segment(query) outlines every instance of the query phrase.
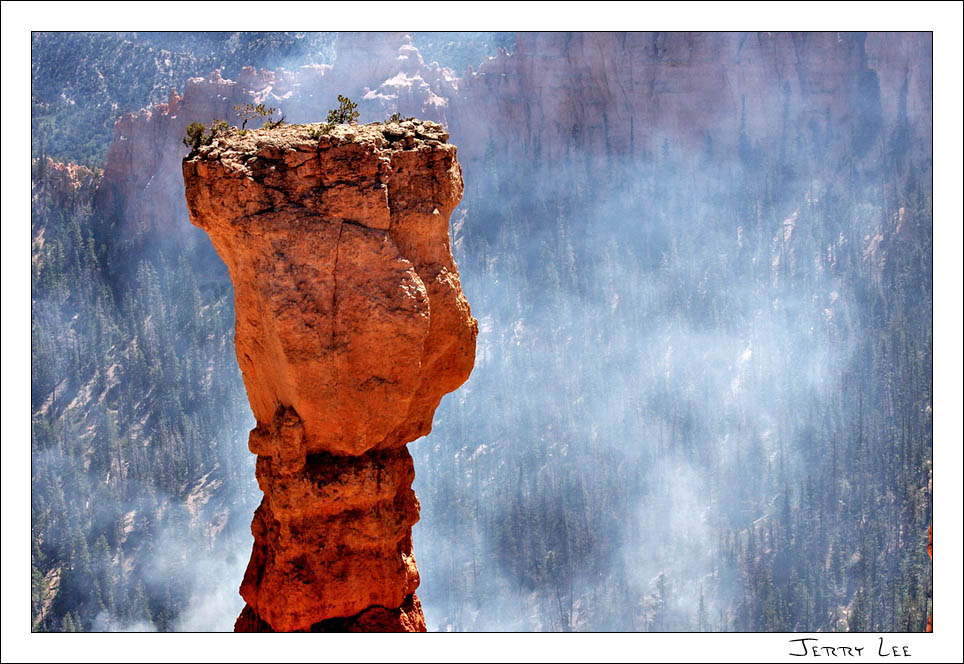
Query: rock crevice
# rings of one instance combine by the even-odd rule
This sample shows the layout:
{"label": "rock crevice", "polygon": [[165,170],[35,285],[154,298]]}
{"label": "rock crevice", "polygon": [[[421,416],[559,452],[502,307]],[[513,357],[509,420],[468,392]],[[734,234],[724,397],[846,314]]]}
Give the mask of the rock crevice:
{"label": "rock crevice", "polygon": [[411,488],[415,468],[405,445],[430,431],[433,414],[443,395],[465,382],[473,366],[477,324],[463,295],[449,243],[448,220],[462,193],[461,170],[447,133],[435,123],[415,121],[398,124],[342,125],[319,137],[317,124],[226,134],[183,160],[183,172],[191,221],[206,231],[230,272],[235,290],[237,356],[257,425],[249,437],[249,450],[258,456],[256,475],[264,496],[251,524],[256,543],[240,591],[247,604],[235,627],[245,631],[411,630],[425,627],[415,590],[420,582],[412,550],[411,526],[418,520],[419,504]]}

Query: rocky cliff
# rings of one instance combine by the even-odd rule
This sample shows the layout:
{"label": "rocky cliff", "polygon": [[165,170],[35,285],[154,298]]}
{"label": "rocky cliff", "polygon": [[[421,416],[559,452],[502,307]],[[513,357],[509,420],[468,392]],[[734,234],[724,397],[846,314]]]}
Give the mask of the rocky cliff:
{"label": "rocky cliff", "polygon": [[40,210],[57,210],[61,212],[60,217],[65,213],[74,213],[77,207],[87,204],[96,188],[101,176],[100,172],[77,164],[56,162],[45,155],[33,160],[31,166],[31,204],[35,212],[31,218],[31,257],[33,278],[37,280],[44,263],[44,248],[49,230],[45,221],[46,215],[37,213]]}
{"label": "rocky cliff", "polygon": [[763,159],[804,143],[825,148],[809,157],[821,161],[865,156],[872,160],[886,153],[896,132],[918,158],[930,155],[932,75],[930,70],[931,38],[928,33],[518,33],[514,52],[501,51],[463,74],[424,60],[407,35],[394,33],[342,34],[334,63],[273,72],[244,68],[233,81],[217,73],[187,81],[183,96],[171,91],[169,101],[118,120],[97,202],[125,221],[120,238],[139,238],[160,227],[166,237],[181,212],[171,177],[183,152],[180,140],[188,123],[223,119],[238,125],[234,104],[264,102],[282,110],[290,123],[318,119],[342,93],[358,102],[362,120],[383,120],[394,111],[443,123],[459,138],[462,161],[470,169],[482,163],[556,165],[561,161],[619,159],[622,166],[654,160],[667,149],[683,156],[727,159],[740,149],[749,158]]}
{"label": "rocky cliff", "polygon": [[419,504],[411,488],[415,470],[405,444],[428,433],[440,398],[465,382],[473,366],[477,324],[462,293],[448,238],[448,220],[462,193],[461,169],[447,134],[438,124],[416,121],[399,124],[341,125],[322,135],[317,124],[230,134],[184,158],[183,175],[191,221],[207,232],[230,272],[235,291],[237,357],[257,426],[250,434],[249,449],[258,456],[256,475],[264,497],[251,525],[256,543],[240,591],[247,604],[235,627],[243,631],[356,630],[424,630],[425,624],[415,590],[420,580],[412,551],[411,527],[418,520]]}
{"label": "rocky cliff", "polygon": [[[474,126],[486,135],[476,137],[484,146],[491,141],[497,149],[510,144],[549,161],[574,155],[652,160],[666,145],[677,153],[729,155],[741,147],[763,147],[774,153],[780,144],[835,137],[835,145],[864,152],[877,148],[902,117],[907,118],[911,136],[926,151],[930,136],[930,107],[915,107],[914,100],[930,100],[931,72],[920,65],[929,61],[931,46],[929,33],[567,33],[551,32],[518,34],[514,53],[502,52],[459,80],[457,97],[451,102],[450,126],[461,138],[463,127]],[[503,125],[519,133],[512,141],[499,140]],[[502,121],[481,127],[471,117],[498,117]]]}

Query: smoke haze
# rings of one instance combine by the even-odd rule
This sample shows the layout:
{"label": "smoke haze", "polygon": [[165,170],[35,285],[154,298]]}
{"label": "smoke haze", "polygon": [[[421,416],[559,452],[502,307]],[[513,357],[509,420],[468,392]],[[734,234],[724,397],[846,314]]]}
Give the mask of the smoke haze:
{"label": "smoke haze", "polygon": [[[215,63],[232,79],[248,64],[294,70],[334,62],[314,89],[306,83],[279,103],[290,121],[321,121],[331,85],[363,98],[361,121],[382,121],[388,112],[441,114],[459,147],[467,190],[452,218],[452,247],[479,332],[475,370],[466,385],[442,400],[430,435],[411,444],[422,520],[413,528],[421,598],[430,631],[678,631],[911,630],[929,605],[930,568],[922,545],[930,518],[931,235],[929,150],[911,139],[929,125],[928,100],[906,83],[893,105],[882,87],[898,64],[880,59],[870,81],[864,54],[838,67],[863,81],[841,127],[807,107],[820,97],[820,61],[790,87],[778,76],[753,97],[697,113],[703,139],[669,131],[655,109],[651,126],[615,127],[634,112],[614,110],[618,91],[584,73],[595,71],[584,61],[524,68],[530,92],[569,86],[543,98],[546,116],[519,121],[529,100],[505,94],[499,115],[474,114],[453,95],[425,111],[418,85],[462,91],[481,84],[464,69],[507,66],[543,40],[500,33],[413,33],[411,42],[426,63],[393,98],[362,74],[410,66],[375,34],[277,35],[136,34],[125,48],[177,53],[181,77],[207,74]],[[88,209],[57,232],[93,249],[78,273],[65,258],[56,278],[34,275],[34,564],[43,579],[33,622],[58,631],[63,622],[42,622],[38,605],[94,630],[229,631],[243,604],[237,592],[253,541],[247,526],[260,498],[245,440],[253,424],[233,352],[233,305],[227,274],[203,233],[188,226],[178,172],[150,193],[178,210],[170,229],[124,245],[111,234],[126,220]],[[52,571],[64,577],[103,534],[107,551],[86,564],[104,596],[93,600],[75,585],[50,600]],[[61,218],[35,201],[34,235],[54,236]],[[101,363],[71,370],[66,339]],[[168,66],[137,105],[155,101],[174,75]],[[56,516],[69,505],[85,514],[81,533]],[[49,144],[68,156],[81,154],[68,135],[52,134]],[[40,35],[33,62],[56,60],[57,50]],[[90,431],[76,451],[67,450],[59,432]],[[106,321],[95,334],[76,321],[94,313]],[[120,578],[129,592],[108,602],[105,589]],[[725,34],[722,49],[741,49],[747,35]],[[512,141],[544,130],[539,150]],[[80,293],[77,275],[93,275],[98,285]],[[893,51],[903,55],[917,43],[909,32]],[[845,47],[863,54],[863,39],[847,36]],[[680,47],[657,36],[652,52]],[[609,136],[634,135],[632,147]],[[101,464],[93,449],[112,450]]]}

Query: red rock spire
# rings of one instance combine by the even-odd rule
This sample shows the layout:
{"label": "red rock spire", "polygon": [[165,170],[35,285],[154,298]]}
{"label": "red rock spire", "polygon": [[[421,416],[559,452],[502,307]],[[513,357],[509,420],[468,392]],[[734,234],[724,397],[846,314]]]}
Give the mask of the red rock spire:
{"label": "red rock spire", "polygon": [[462,293],[448,238],[448,220],[462,193],[461,171],[448,135],[439,125],[415,121],[389,125],[340,125],[319,137],[318,125],[230,133],[186,158],[182,166],[191,221],[206,231],[230,272],[235,291],[237,356],[257,426],[250,434],[249,449],[258,456],[256,475],[264,496],[252,523],[255,547],[240,590],[247,604],[235,626],[238,631],[420,631],[426,628],[415,590],[420,580],[412,551],[411,527],[418,520],[419,504],[411,488],[415,470],[405,444],[428,433],[440,398],[465,382],[473,366],[477,324]]}

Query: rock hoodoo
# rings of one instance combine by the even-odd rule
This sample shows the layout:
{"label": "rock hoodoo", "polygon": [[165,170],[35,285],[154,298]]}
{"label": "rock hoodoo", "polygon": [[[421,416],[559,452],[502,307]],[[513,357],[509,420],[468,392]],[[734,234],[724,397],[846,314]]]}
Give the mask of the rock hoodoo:
{"label": "rock hoodoo", "polygon": [[235,291],[237,356],[257,426],[250,434],[249,449],[257,455],[256,475],[264,497],[253,519],[254,548],[240,591],[247,604],[234,627],[238,631],[422,631],[426,626],[415,591],[420,581],[412,550],[411,527],[419,517],[419,503],[411,488],[415,470],[405,444],[428,433],[440,398],[465,382],[473,366],[477,324],[464,297],[449,242],[448,219],[462,195],[461,167],[441,125],[417,120],[393,124],[338,125],[325,135],[319,125],[290,125],[268,130],[231,132],[185,158],[182,167],[191,222],[205,230],[230,271]]}

